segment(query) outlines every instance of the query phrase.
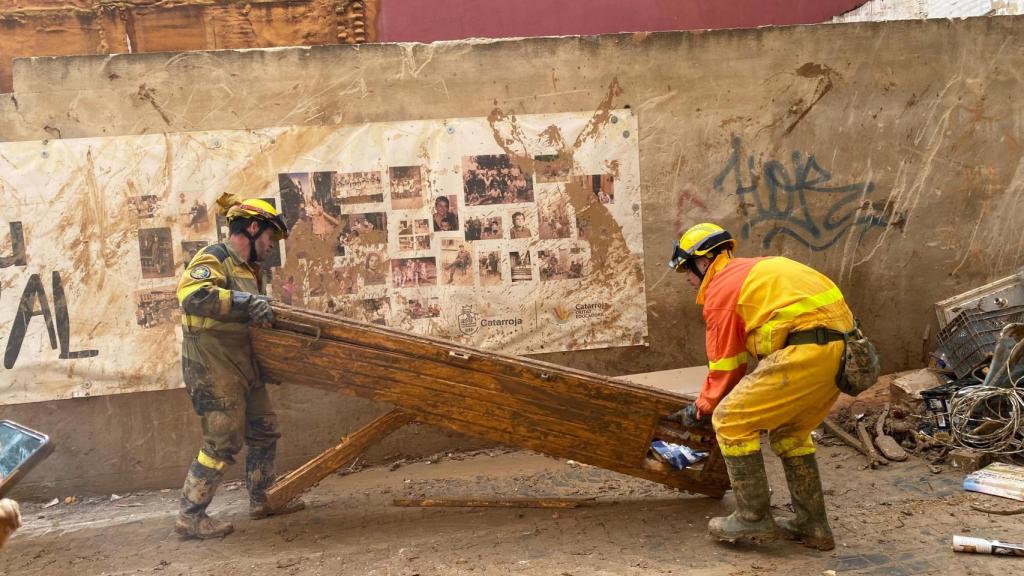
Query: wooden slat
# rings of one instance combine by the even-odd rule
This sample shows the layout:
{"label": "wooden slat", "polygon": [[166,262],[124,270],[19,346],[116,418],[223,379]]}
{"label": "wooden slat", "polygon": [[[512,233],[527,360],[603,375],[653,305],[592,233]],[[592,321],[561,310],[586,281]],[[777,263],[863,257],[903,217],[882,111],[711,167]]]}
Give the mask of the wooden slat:
{"label": "wooden slat", "polygon": [[383,354],[369,349],[354,349],[347,344],[323,341],[316,352],[304,351],[292,341],[275,333],[263,333],[259,337],[271,341],[265,344],[254,342],[265,361],[280,359],[290,364],[296,362],[329,370],[340,365],[345,366],[343,377],[357,374],[382,381],[382,386],[401,385],[403,390],[396,393],[413,396],[427,394],[459,403],[461,398],[502,409],[513,409],[517,416],[531,416],[546,419],[557,413],[557,425],[569,428],[579,427],[588,432],[596,425],[603,427],[607,433],[628,437],[635,437],[650,428],[647,423],[640,424],[624,410],[622,401],[604,406],[566,395],[558,396],[549,392],[537,393],[537,388],[523,385],[494,390],[489,386],[479,387],[475,372],[464,370],[456,366],[439,371],[437,364],[429,361],[412,361],[391,353]]}
{"label": "wooden slat", "polygon": [[411,414],[399,409],[395,409],[379,417],[343,440],[337,445],[325,451],[299,468],[279,479],[267,491],[268,502],[272,509],[279,509],[341,467],[349,463],[367,448],[413,420]]}
{"label": "wooden slat", "polygon": [[[521,447],[560,458],[566,458],[665,484],[683,490],[720,497],[729,485],[724,466],[710,433],[689,434],[666,416],[693,401],[687,397],[662,390],[529,359],[478,350],[439,340],[275,304],[275,326],[252,330],[253,345],[265,373],[270,378],[346,393],[389,403],[416,414],[417,421],[504,444]],[[662,438],[712,452],[704,464],[679,472],[647,456],[653,438]]]}

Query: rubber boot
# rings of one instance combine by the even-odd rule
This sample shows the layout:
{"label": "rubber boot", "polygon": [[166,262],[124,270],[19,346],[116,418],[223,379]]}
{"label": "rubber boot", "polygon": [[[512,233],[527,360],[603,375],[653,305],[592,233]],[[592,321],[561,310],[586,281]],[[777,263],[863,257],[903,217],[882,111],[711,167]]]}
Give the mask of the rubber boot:
{"label": "rubber boot", "polygon": [[274,509],[268,504],[266,492],[276,479],[273,473],[274,460],[276,455],[276,444],[265,447],[248,447],[246,459],[246,483],[250,497],[250,518],[255,519],[261,519],[269,516],[290,514],[305,509],[305,503],[300,500],[293,500],[280,509]]}
{"label": "rubber boot", "polygon": [[832,550],[835,546],[833,534],[828,521],[818,467],[814,453],[807,455],[782,459],[794,511],[796,517],[777,519],[778,525],[789,538],[801,541],[805,546],[823,551]]}
{"label": "rubber boot", "polygon": [[710,520],[708,527],[709,534],[717,539],[732,542],[737,540],[760,541],[774,540],[778,535],[777,528],[770,512],[770,493],[762,454],[758,452],[749,455],[724,457],[737,506],[736,511],[727,517],[717,517]]}
{"label": "rubber boot", "polygon": [[233,532],[233,527],[231,523],[217,520],[208,516],[206,510],[212,499],[223,475],[223,471],[204,466],[197,461],[193,461],[190,467],[182,489],[180,505],[180,511],[175,523],[175,532],[182,537],[189,538],[206,539],[223,537]]}

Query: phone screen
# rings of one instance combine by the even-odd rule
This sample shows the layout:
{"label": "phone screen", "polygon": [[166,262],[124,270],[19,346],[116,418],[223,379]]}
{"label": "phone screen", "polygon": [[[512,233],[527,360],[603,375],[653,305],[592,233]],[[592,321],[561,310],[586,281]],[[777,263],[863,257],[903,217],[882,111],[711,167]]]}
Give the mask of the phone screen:
{"label": "phone screen", "polygon": [[45,439],[13,425],[3,420],[0,424],[0,482],[7,478],[22,464],[43,447]]}

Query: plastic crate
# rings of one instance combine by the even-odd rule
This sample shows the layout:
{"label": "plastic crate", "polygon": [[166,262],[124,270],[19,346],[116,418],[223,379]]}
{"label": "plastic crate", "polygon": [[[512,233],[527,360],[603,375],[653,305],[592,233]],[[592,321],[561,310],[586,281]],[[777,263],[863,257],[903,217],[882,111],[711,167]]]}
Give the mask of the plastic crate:
{"label": "plastic crate", "polygon": [[1015,306],[1000,310],[987,312],[965,311],[960,313],[937,334],[937,350],[944,354],[949,367],[954,370],[959,379],[967,375],[975,368],[985,362],[994,351],[996,342],[1001,331],[1007,324],[1024,322],[1024,306]]}

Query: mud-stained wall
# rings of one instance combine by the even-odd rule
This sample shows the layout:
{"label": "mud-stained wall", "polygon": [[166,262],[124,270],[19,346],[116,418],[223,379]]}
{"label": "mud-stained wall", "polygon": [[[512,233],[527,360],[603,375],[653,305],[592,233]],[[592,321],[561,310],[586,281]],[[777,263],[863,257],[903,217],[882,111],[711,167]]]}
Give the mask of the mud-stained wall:
{"label": "mud-stained wall", "polygon": [[[783,254],[816,266],[838,281],[867,330],[878,342],[888,370],[919,365],[923,335],[934,320],[932,302],[1004,275],[1024,264],[1020,226],[1024,115],[1015,100],[1024,63],[1023,18],[1009,17],[959,21],[895,22],[694,33],[669,33],[410,45],[338,46],[269,50],[23,60],[15,62],[17,93],[0,101],[0,140],[21,140],[307,124],[311,125],[573,111],[631,107],[638,117],[650,346],[545,355],[544,359],[613,375],[704,363],[702,322],[691,292],[680,277],[664,273],[669,250],[681,229],[700,220],[720,221],[741,237],[740,255]],[[3,415],[40,414],[39,427],[70,421],[82,428],[102,426],[101,411],[61,402],[51,408],[9,407]],[[191,452],[153,431],[153,451],[184,465]],[[298,411],[292,400],[308,393],[286,387],[275,391],[291,426],[297,426]],[[97,461],[108,461],[121,440],[115,431],[96,439]],[[143,400],[115,397],[87,402],[110,404],[114,413],[135,411]],[[351,417],[312,424],[345,433],[357,423]],[[323,446],[292,441],[292,451],[311,453]],[[57,453],[42,476],[69,457]],[[156,465],[150,457],[139,461],[139,470]]]}

